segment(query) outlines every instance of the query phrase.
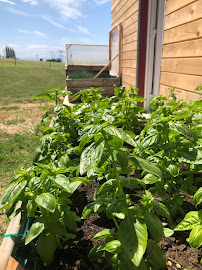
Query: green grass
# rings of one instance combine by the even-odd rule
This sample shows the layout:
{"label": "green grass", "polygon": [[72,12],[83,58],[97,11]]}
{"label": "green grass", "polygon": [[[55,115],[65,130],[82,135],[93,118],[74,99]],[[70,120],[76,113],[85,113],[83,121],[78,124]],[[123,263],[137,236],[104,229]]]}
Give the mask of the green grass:
{"label": "green grass", "polygon": [[71,75],[68,76],[70,80],[71,79],[81,79],[94,78],[95,76],[95,75],[85,70],[76,70],[74,71],[71,72]]}
{"label": "green grass", "polygon": [[25,119],[14,119],[6,121],[5,122],[4,124],[7,125],[15,125],[19,123],[22,123],[26,121]]}
{"label": "green grass", "polygon": [[7,111],[8,109],[8,111],[12,110],[16,110],[15,111],[20,109],[20,107],[16,106],[13,106],[9,107],[0,107],[0,110],[5,111],[3,110]]}
{"label": "green grass", "polygon": [[13,60],[9,59],[4,59],[0,58],[0,101],[2,105],[7,105],[13,103],[15,103],[42,102],[32,96],[43,92],[48,89],[57,88],[64,89],[66,84],[65,79],[65,67],[64,63],[52,63],[50,69],[48,62],[33,61],[21,60],[17,60],[17,66],[15,67]]}
{"label": "green grass", "polygon": [[[51,66],[50,65],[50,63],[45,61],[39,61],[23,60],[17,59],[16,62],[16,67],[34,67],[38,68],[39,67],[45,68],[49,68],[49,65],[52,70],[53,69],[64,69],[65,71],[65,64],[60,62],[51,62]],[[0,66],[6,66],[15,67],[15,63],[14,59],[12,59],[0,58]]]}
{"label": "green grass", "polygon": [[25,133],[23,134],[18,134],[10,135],[5,141],[5,139],[0,141],[0,177],[5,173],[12,172],[15,170],[20,169],[22,166],[26,168],[32,164],[33,156],[34,153],[36,148],[39,141],[39,139],[35,134],[29,133]]}

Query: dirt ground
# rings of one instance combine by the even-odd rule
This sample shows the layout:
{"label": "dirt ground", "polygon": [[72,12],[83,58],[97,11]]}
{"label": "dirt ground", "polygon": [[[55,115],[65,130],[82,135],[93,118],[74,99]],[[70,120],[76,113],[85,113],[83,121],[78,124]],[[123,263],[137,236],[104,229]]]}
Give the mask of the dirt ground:
{"label": "dirt ground", "polygon": [[[29,103],[25,104],[21,103],[16,103],[6,106],[0,106],[0,140],[4,140],[8,138],[8,136],[16,133],[20,134],[26,132],[30,132],[34,133],[37,127],[40,123],[44,113],[43,109],[47,106],[52,104],[51,103],[47,104],[48,103]],[[3,189],[13,176],[13,173],[6,173],[0,177],[0,195],[3,193]],[[0,216],[0,244],[2,239],[5,233],[8,223],[6,219],[6,215],[2,214]]]}
{"label": "dirt ground", "polygon": [[0,112],[0,133],[4,133],[11,134],[27,132],[34,132],[36,128],[40,123],[42,116],[45,112],[43,110],[45,106],[44,103],[40,104],[36,103],[32,103],[22,104],[16,103],[18,104],[14,104],[7,106],[5,106],[1,107]]}
{"label": "dirt ground", "polygon": [[[59,250],[55,253],[55,257],[52,265],[47,268],[44,267],[42,261],[36,253],[33,258],[32,250],[28,250],[26,245],[25,249],[21,244],[13,255],[17,260],[22,262],[27,260],[25,267],[26,270],[32,270],[35,263],[37,262],[37,266],[39,270],[93,270],[113,270],[106,262],[105,258],[101,257],[97,262],[91,263],[88,259],[88,254],[95,245],[101,243],[102,240],[98,240],[93,243],[90,239],[97,233],[106,228],[116,230],[113,221],[106,218],[105,214],[96,214],[86,220],[82,220],[78,225],[75,238],[67,241],[68,248]],[[163,238],[159,244],[164,252],[166,259],[166,270],[201,270],[200,259],[202,255],[201,249],[192,250],[186,240],[189,232],[177,232],[172,236]],[[71,197],[72,203],[72,210],[75,211],[78,216],[81,216],[84,205],[93,201],[93,195],[96,189],[96,182],[91,180],[92,188],[82,183]]]}

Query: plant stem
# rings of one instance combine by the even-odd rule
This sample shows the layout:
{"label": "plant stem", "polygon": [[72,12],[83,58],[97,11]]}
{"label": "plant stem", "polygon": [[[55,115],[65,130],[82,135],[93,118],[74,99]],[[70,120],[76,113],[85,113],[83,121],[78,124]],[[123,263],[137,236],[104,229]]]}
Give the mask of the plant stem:
{"label": "plant stem", "polygon": [[102,133],[102,134],[106,143],[106,145],[110,153],[112,160],[112,164],[115,175],[116,183],[118,188],[119,194],[124,194],[120,181],[119,175],[117,170],[116,163],[114,159],[113,153],[111,148],[108,142],[105,134],[103,130]]}
{"label": "plant stem", "polygon": [[119,228],[119,226],[115,218],[113,216],[113,220],[117,228],[118,230]]}

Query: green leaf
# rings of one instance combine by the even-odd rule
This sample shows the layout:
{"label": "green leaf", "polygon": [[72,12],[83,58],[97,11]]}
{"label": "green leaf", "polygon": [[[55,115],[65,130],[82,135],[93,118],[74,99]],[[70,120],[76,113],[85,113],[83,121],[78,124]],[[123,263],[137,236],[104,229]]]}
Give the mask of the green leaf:
{"label": "green leaf", "polygon": [[153,238],[157,243],[161,241],[161,240],[164,236],[163,226],[160,220],[156,215],[151,212],[146,212],[144,216],[144,219],[148,229],[151,234]]}
{"label": "green leaf", "polygon": [[163,176],[161,170],[155,165],[141,158],[133,156],[130,156],[130,159],[132,163],[136,166],[138,164],[139,167],[143,169],[143,170],[155,175],[161,178],[163,178]]}
{"label": "green leaf", "polygon": [[136,144],[134,140],[127,134],[122,130],[124,129],[113,127],[115,126],[107,126],[106,128],[105,126],[105,131],[109,134],[113,136],[115,136],[119,138],[125,142],[126,143],[135,147],[136,147]]}
{"label": "green leaf", "polygon": [[102,247],[106,246],[104,245],[106,244],[102,244],[97,246],[96,246],[91,249],[88,256],[90,262],[94,262],[98,260],[98,258],[99,258],[103,255],[104,251],[103,249],[102,251]]}
{"label": "green leaf", "polygon": [[73,212],[69,211],[65,211],[64,218],[64,222],[65,224],[70,230],[75,231],[76,231],[77,225],[75,220],[75,216]]}
{"label": "green leaf", "polygon": [[137,188],[139,187],[138,182],[139,184],[140,180],[136,178],[130,177],[127,178],[123,176],[120,176],[120,181],[123,186],[131,189]]}
{"label": "green leaf", "polygon": [[194,141],[194,134],[184,125],[178,123],[170,122],[169,121],[169,125],[170,129],[175,131],[183,135],[193,141]]}
{"label": "green leaf", "polygon": [[199,248],[202,244],[202,225],[198,225],[194,227],[191,232],[189,238],[189,243],[192,248],[195,249]]}
{"label": "green leaf", "polygon": [[183,220],[175,227],[174,231],[181,231],[190,230],[194,228],[196,226],[200,224],[200,220],[199,216],[198,211],[190,211],[190,212],[186,214]]}
{"label": "green leaf", "polygon": [[74,193],[74,192],[79,186],[82,182],[83,181],[75,181],[77,182],[72,182],[70,183],[67,191],[72,194]]}
{"label": "green leaf", "polygon": [[25,241],[25,245],[29,244],[33,239],[34,239],[44,230],[45,226],[42,218],[39,218],[35,220],[37,221],[33,223],[29,231],[29,232],[26,237]]}
{"label": "green leaf", "polygon": [[95,163],[98,163],[102,156],[104,149],[104,142],[100,143],[101,142],[94,142],[83,151],[81,155],[80,164],[80,174],[82,175],[91,167],[95,165]]}
{"label": "green leaf", "polygon": [[21,193],[24,189],[27,183],[27,181],[22,181],[13,184],[9,186],[2,196],[0,200],[0,211],[10,205]]}
{"label": "green leaf", "polygon": [[140,180],[142,181],[146,184],[153,184],[159,180],[159,178],[154,175],[149,173],[150,174],[148,174],[142,179]]}
{"label": "green leaf", "polygon": [[60,167],[69,167],[70,163],[70,160],[68,155],[65,155],[61,157],[60,158],[58,163]]}
{"label": "green leaf", "polygon": [[159,135],[157,132],[156,134],[154,134],[150,135],[143,139],[142,140],[139,145],[139,148],[141,152],[148,148],[153,146],[153,144],[157,143],[157,142]]}
{"label": "green leaf", "polygon": [[198,86],[196,89],[197,91],[201,91],[202,90],[202,86]]}
{"label": "green leaf", "polygon": [[124,205],[124,201],[122,200],[116,199],[111,202],[113,203],[111,203],[107,206],[106,213],[107,218],[111,218],[120,214],[122,215],[120,216],[124,215],[124,209],[123,211]]}
{"label": "green leaf", "polygon": [[169,237],[173,235],[174,233],[174,231],[168,228],[163,227],[165,228],[163,228],[164,234],[165,237]]}
{"label": "green leaf", "polygon": [[85,145],[90,141],[90,136],[89,138],[88,134],[86,134],[82,136],[79,144],[79,149],[82,150]]}
{"label": "green leaf", "polygon": [[101,205],[101,204],[96,202],[92,202],[90,203],[84,207],[82,214],[81,219],[86,219],[93,215],[93,214],[97,212]]}
{"label": "green leaf", "polygon": [[27,212],[27,217],[34,217],[36,212],[37,206],[37,205],[33,200],[29,200],[26,206]]}
{"label": "green leaf", "polygon": [[194,162],[194,164],[197,160],[198,155],[200,155],[198,149],[195,149],[191,148],[189,149],[183,149],[179,152],[179,156],[178,154],[180,160],[184,162],[190,163]]}
{"label": "green leaf", "polygon": [[138,270],[139,268],[139,267],[137,268],[128,257],[125,252],[122,252],[120,255],[120,270],[127,270],[125,269],[130,270]]}
{"label": "green leaf", "polygon": [[178,169],[177,165],[173,164],[169,164],[166,168],[169,173],[174,177],[176,177],[179,173],[179,167]]}
{"label": "green leaf", "polygon": [[127,216],[121,223],[119,227],[119,239],[121,243],[122,247],[131,261],[133,262],[135,266],[139,266],[146,249],[147,243],[147,228],[144,222],[135,218],[135,217],[131,215],[127,215]]}
{"label": "green leaf", "polygon": [[48,193],[43,193],[39,195],[35,198],[35,202],[40,206],[53,213],[55,211],[56,205],[56,200],[54,196],[52,194]]}
{"label": "green leaf", "polygon": [[194,199],[194,203],[196,207],[202,202],[202,186],[201,189],[200,187],[196,193],[195,192]]}
{"label": "green leaf", "polygon": [[107,195],[110,191],[111,193],[111,191],[114,187],[115,189],[116,183],[115,179],[111,179],[107,181],[102,184],[99,188],[96,193],[96,197],[103,195]]}
{"label": "green leaf", "polygon": [[114,241],[107,242],[102,248],[102,250],[106,250],[106,251],[111,253],[116,254],[121,252],[121,244],[119,240],[112,240]]}
{"label": "green leaf", "polygon": [[41,258],[45,265],[46,266],[50,265],[54,258],[54,254],[58,246],[58,242],[55,234],[47,233],[46,234],[45,232],[41,234],[37,243],[37,245],[36,249]]}
{"label": "green leaf", "polygon": [[125,151],[123,151],[119,149],[118,150],[116,153],[116,158],[121,167],[122,170],[125,170],[127,168],[128,164],[128,156]]}
{"label": "green leaf", "polygon": [[63,222],[55,220],[54,222],[49,221],[48,229],[50,232],[55,234],[58,235],[64,236],[66,239],[67,233],[67,231],[65,226]]}
{"label": "green leaf", "polygon": [[133,263],[128,257],[125,252],[123,252],[119,255],[120,257],[120,269],[118,270],[148,270],[148,268],[143,259],[142,260],[139,266],[137,268]]}
{"label": "green leaf", "polygon": [[160,248],[156,243],[152,241],[148,241],[147,250],[148,255],[150,260],[155,268],[154,269],[156,270],[161,269],[165,269],[166,265],[166,260],[162,250]]}
{"label": "green leaf", "polygon": [[164,204],[160,203],[155,200],[151,200],[153,201],[151,203],[153,207],[157,214],[167,218],[170,218],[170,214],[168,209]]}
{"label": "green leaf", "polygon": [[81,181],[77,181],[70,183],[69,177],[68,179],[65,175],[61,174],[57,174],[54,180],[53,181],[59,185],[62,189],[71,194],[76,190],[81,183]]}
{"label": "green leaf", "polygon": [[123,146],[123,142],[120,138],[113,136],[112,140],[108,141],[113,147],[113,148],[118,149],[122,147]]}
{"label": "green leaf", "polygon": [[97,241],[95,240],[106,238],[108,236],[112,235],[114,233],[112,229],[105,229],[101,231],[94,235],[94,237],[90,240],[93,241]]}

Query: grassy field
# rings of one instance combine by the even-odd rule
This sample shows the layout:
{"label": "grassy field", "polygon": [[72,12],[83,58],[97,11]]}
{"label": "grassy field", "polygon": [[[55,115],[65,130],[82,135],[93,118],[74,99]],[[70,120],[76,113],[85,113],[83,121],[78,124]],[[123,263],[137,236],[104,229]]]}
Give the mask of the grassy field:
{"label": "grassy field", "polygon": [[[43,109],[47,106],[47,102],[45,101],[34,98],[33,95],[41,93],[48,89],[56,88],[65,89],[65,63],[51,63],[50,69],[48,62],[17,60],[17,64],[16,67],[13,59],[4,59],[0,58],[0,195],[8,183],[12,178],[14,174],[14,170],[20,169],[22,167],[27,168],[32,164],[33,156],[36,147],[38,143],[39,139],[36,135],[36,131],[40,123],[42,117],[44,113]],[[2,211],[0,218],[0,243],[5,232],[7,225],[6,217]]]}
{"label": "grassy field", "polygon": [[14,103],[20,103],[41,102],[32,96],[41,93],[47,89],[57,88],[64,89],[65,85],[65,63],[51,63],[51,67],[49,69],[49,62],[18,60],[17,61],[16,67],[13,59],[8,59],[0,58],[0,105],[6,105]]}

